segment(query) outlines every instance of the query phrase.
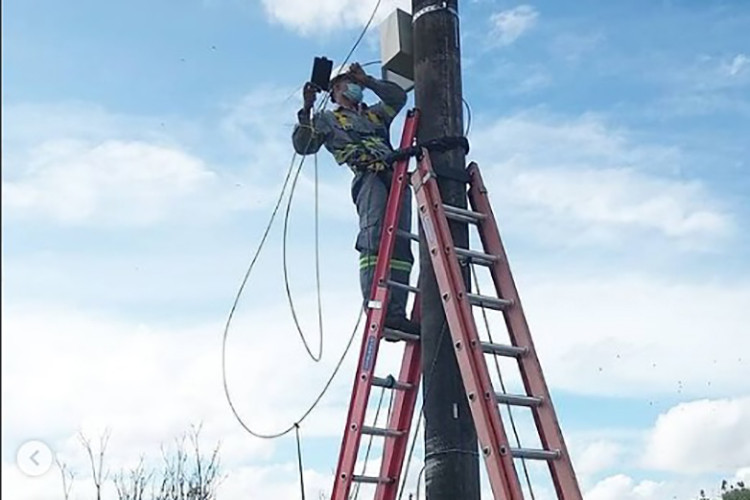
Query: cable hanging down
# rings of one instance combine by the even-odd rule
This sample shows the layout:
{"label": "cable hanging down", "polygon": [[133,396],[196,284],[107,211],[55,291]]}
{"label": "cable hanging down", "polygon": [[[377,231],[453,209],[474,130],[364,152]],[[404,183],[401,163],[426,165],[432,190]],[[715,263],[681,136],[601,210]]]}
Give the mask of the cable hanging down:
{"label": "cable hanging down", "polygon": [[[239,414],[232,400],[228,385],[226,366],[226,350],[229,330],[240,299],[267,239],[282,202],[294,168],[296,157],[295,153],[286,174],[280,193],[257,248],[246,271],[229,312],[222,336],[222,346],[221,359],[223,387],[226,399],[233,415],[243,429],[256,438],[267,439],[274,439],[279,438],[298,428],[301,423],[312,413],[327,392],[340,369],[349,351],[360,325],[364,310],[360,308],[358,319],[342,354],[322,390],[301,417],[288,427],[274,433],[263,433],[255,431],[247,425]],[[346,57],[342,66],[344,67],[366,34],[380,6],[382,0],[378,0],[375,5],[368,21]],[[315,111],[319,112],[326,105],[330,96],[326,95]],[[318,200],[318,179],[316,166],[315,182],[316,186],[316,215]],[[318,249],[317,228],[318,220],[316,216],[316,267],[318,259]],[[318,280],[318,303],[320,308],[320,289]],[[322,331],[322,311],[320,311],[319,322]],[[298,169],[301,169],[305,159],[303,155]],[[319,276],[319,270],[316,268],[316,275]],[[290,304],[294,301],[289,296]],[[307,146],[312,140],[312,134]],[[322,336],[320,346],[322,351]]]}
{"label": "cable hanging down", "polygon": [[[314,156],[314,164],[315,214],[314,218],[315,236],[315,268],[318,314],[319,344],[318,355],[313,354],[310,348],[297,316],[289,280],[287,253],[288,229],[291,207],[299,176],[306,157],[303,156],[293,180],[286,209],[283,232],[282,249],[283,270],[286,295],[294,323],[305,349],[312,360],[318,363],[322,358],[324,337],[323,330],[323,320],[320,275],[319,246],[319,202],[318,161],[316,152]],[[382,0],[378,0],[367,22],[359,36],[346,56],[340,68],[340,72],[349,60],[367,32],[377,12]],[[316,112],[324,108],[330,98],[330,94],[326,93]],[[315,133],[314,126],[313,131],[308,142],[307,147],[311,142]],[[364,65],[374,64],[379,61],[372,61]]]}
{"label": "cable hanging down", "polygon": [[291,208],[297,184],[302,168],[302,161],[293,178],[285,213],[282,241],[282,263],[286,295],[295,327],[308,354],[314,362],[318,362],[322,359],[323,345],[323,321],[320,280],[319,241],[318,182],[318,166],[316,153],[315,162],[314,230],[315,254],[315,268],[318,314],[319,339],[317,355],[313,354],[298,320],[291,291],[288,268],[287,251],[288,233]]}

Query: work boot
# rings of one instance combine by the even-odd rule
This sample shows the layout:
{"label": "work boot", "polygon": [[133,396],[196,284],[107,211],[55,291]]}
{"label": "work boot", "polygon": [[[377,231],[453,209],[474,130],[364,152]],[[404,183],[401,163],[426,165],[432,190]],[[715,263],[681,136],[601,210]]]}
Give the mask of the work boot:
{"label": "work boot", "polygon": [[[385,327],[405,333],[420,336],[420,324],[408,319],[404,316],[399,316],[397,317],[387,317],[385,323]],[[397,340],[386,338],[387,341],[396,342]]]}

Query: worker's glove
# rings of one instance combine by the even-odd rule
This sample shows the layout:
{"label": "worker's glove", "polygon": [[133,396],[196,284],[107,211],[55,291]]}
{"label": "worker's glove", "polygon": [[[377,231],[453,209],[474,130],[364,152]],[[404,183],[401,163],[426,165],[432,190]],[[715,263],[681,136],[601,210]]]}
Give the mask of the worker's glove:
{"label": "worker's glove", "polygon": [[368,76],[359,63],[354,62],[350,65],[348,73],[354,82],[359,84],[363,86],[367,83]]}
{"label": "worker's glove", "polygon": [[304,105],[303,109],[308,112],[311,110],[315,102],[317,89],[311,82],[307,82],[303,89],[303,93]]}

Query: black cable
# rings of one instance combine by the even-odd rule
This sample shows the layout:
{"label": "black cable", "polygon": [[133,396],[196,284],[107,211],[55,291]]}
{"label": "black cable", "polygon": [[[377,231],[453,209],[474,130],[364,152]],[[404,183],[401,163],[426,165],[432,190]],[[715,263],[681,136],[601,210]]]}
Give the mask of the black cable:
{"label": "black cable", "polygon": [[318,158],[317,153],[314,156],[314,229],[315,261],[316,287],[318,314],[318,318],[320,337],[320,353],[322,357],[323,345],[323,318],[321,293],[320,264],[320,246],[319,237],[320,233],[319,222],[320,215],[319,210],[319,177]]}
{"label": "black cable", "polygon": [[[253,436],[262,439],[273,439],[281,437],[287,434],[307,418],[324,396],[343,363],[359,328],[362,316],[361,309],[356,323],[348,342],[342,355],[322,390],[304,414],[286,429],[274,433],[266,434],[254,431],[245,423],[235,407],[228,388],[226,368],[226,348],[229,330],[234,313],[245,286],[264,244],[282,201],[285,190],[294,167],[295,153],[293,157],[281,191],[264,234],[238,291],[225,326],[222,341],[222,379],[225,396],[233,415],[243,429]],[[311,135],[308,144],[310,144],[314,135]],[[304,161],[304,155],[300,164],[300,169]]]}
{"label": "black cable", "polygon": [[292,203],[296,187],[302,168],[302,161],[297,169],[290,188],[290,194],[287,203],[284,221],[282,244],[282,262],[285,290],[294,323],[303,344],[308,354],[314,362],[318,362],[322,359],[323,343],[322,310],[321,306],[320,289],[320,271],[318,245],[319,240],[318,235],[317,164],[317,153],[315,156],[316,173],[315,186],[315,257],[316,279],[318,303],[319,337],[319,348],[317,356],[312,353],[298,319],[291,292],[288,269],[287,250],[288,230]]}
{"label": "black cable", "polygon": [[363,38],[366,34],[381,4],[382,0],[377,0],[376,4],[372,11],[371,15],[362,31],[344,60],[341,66],[342,69],[349,60],[360,43]]}
{"label": "black cable", "polygon": [[[403,479],[399,493],[398,500],[401,500],[404,493],[412,458],[415,448],[421,422],[424,416],[424,407],[422,403],[420,408],[416,431],[415,429],[406,465],[403,475]],[[422,378],[425,380],[431,377],[435,370],[437,359],[437,355],[442,345],[445,335],[445,333],[449,331],[447,321],[444,321],[439,334],[438,343],[437,347],[435,351],[435,356],[432,361],[428,373]],[[424,384],[422,401],[425,401],[431,389]]]}
{"label": "black cable", "polygon": [[[282,201],[290,177],[293,170],[296,157],[296,152],[292,158],[281,192],[260,242],[242,281],[229,313],[222,337],[222,381],[226,399],[234,416],[243,429],[255,437],[263,439],[274,439],[286,435],[309,416],[328,390],[333,380],[341,367],[355,337],[361,321],[363,309],[361,309],[355,326],[344,351],[323,389],[312,404],[297,421],[286,429],[275,433],[265,434],[254,431],[246,424],[235,408],[228,387],[226,369],[226,347],[229,329],[239,301],[249,278],[267,238]],[[370,25],[382,0],[378,0],[367,24],[347,56],[347,61],[361,41]],[[308,143],[308,148],[315,134],[314,127]],[[321,109],[327,103],[327,96],[322,101]],[[299,167],[304,161],[304,155]]]}
{"label": "black cable", "polygon": [[426,464],[422,466],[418,475],[417,481],[416,496],[416,500],[419,500],[420,496],[420,486],[422,478],[426,468]]}
{"label": "black cable", "polygon": [[471,129],[472,119],[472,112],[471,107],[468,102],[467,100],[462,97],[462,100],[466,108],[467,112],[467,124],[466,129],[464,135],[466,137],[468,137]]}
{"label": "black cable", "polygon": [[417,425],[415,429],[409,453],[407,457],[407,461],[406,466],[404,470],[401,487],[399,493],[398,500],[401,500],[404,492],[413,455],[419,431],[424,414],[423,413],[423,406],[421,406],[418,414]]}
{"label": "black cable", "polygon": [[[363,463],[361,475],[366,475],[367,465],[367,461],[368,461],[374,439],[374,435],[370,435]],[[373,426],[377,427],[378,420],[385,394],[386,388],[382,387],[374,419]],[[357,500],[360,490],[360,483],[356,483],[353,494],[353,499]],[[392,391],[389,406],[389,415],[390,413],[390,409],[393,399],[393,393]]]}
{"label": "black cable", "polygon": [[250,434],[255,437],[263,439],[272,439],[279,438],[287,434],[306,419],[319,403],[330,387],[333,380],[339,371],[355,337],[360,325],[362,316],[362,310],[360,310],[359,317],[341,357],[337,363],[330,377],[319,394],[310,406],[302,415],[302,416],[287,428],[279,432],[265,434],[254,431],[248,426],[245,423],[236,410],[232,402],[228,389],[224,359],[222,359],[223,373],[223,384],[226,397],[232,411],[235,417],[242,427]]}
{"label": "black cable", "polygon": [[300,479],[301,495],[301,499],[305,500],[304,472],[302,456],[301,442],[300,438],[299,429],[299,425],[295,423],[295,429],[297,448],[298,464]]}
{"label": "black cable", "polygon": [[[315,220],[316,262],[316,280],[318,304],[319,334],[319,347],[318,356],[313,355],[310,349],[297,317],[289,285],[286,247],[289,216],[294,190],[304,161],[303,157],[294,179],[290,193],[285,216],[283,239],[283,268],[286,293],[294,322],[304,346],[313,361],[318,362],[322,358],[323,342],[322,310],[320,292],[320,271],[318,249],[317,243],[319,239],[318,235],[317,188],[317,153],[315,157],[316,179],[315,184],[316,196],[315,201],[316,205]],[[367,32],[377,12],[382,0],[378,0],[365,26],[342,63],[341,68],[345,66]],[[325,94],[320,108],[322,109],[330,98],[330,94]],[[367,62],[364,66],[380,62],[380,60]],[[314,127],[308,145],[315,133]]]}

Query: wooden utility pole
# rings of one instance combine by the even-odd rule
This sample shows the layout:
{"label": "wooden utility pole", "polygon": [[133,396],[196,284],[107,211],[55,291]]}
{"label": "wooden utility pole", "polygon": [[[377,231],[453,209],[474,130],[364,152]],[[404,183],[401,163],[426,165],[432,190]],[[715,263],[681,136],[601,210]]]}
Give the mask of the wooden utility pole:
{"label": "wooden utility pole", "polygon": [[[425,450],[425,479],[427,500],[480,500],[478,447],[476,433],[456,359],[437,284],[423,234],[420,228],[420,283],[422,302],[422,352],[424,379]],[[459,32],[458,0],[412,0],[415,77],[415,104],[422,112],[418,138],[420,142],[443,137],[463,135],[463,111]],[[461,148],[430,155],[435,171],[448,174],[437,178],[442,198],[445,203],[463,208],[467,207],[466,184],[450,178],[450,171],[460,176],[465,169],[465,153]],[[469,238],[466,224],[451,222],[452,235],[456,246],[468,248]],[[468,269],[464,279],[469,280]]]}

